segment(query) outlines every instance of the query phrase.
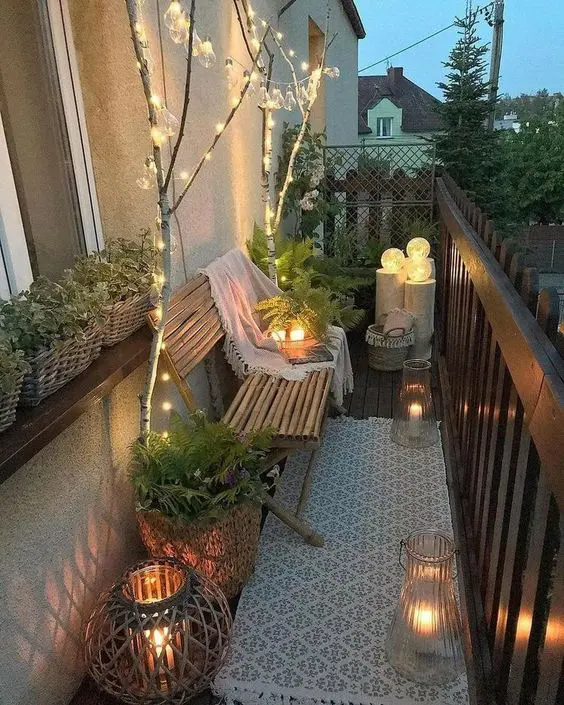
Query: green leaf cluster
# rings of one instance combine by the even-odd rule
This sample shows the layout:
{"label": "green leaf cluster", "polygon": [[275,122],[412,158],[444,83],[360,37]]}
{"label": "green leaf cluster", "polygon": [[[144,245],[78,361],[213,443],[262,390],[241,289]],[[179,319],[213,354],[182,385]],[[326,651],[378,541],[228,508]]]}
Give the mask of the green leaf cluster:
{"label": "green leaf cluster", "polygon": [[211,521],[220,519],[235,505],[252,500],[258,500],[262,484],[260,478],[261,464],[269,449],[273,434],[269,428],[244,435],[238,434],[229,426],[221,422],[210,422],[203,411],[196,411],[185,421],[177,415],[173,416],[171,429],[167,437],[153,431],[144,442],[138,441],[133,446],[132,480],[139,509],[159,512],[171,519],[180,519],[189,522],[199,520]]}
{"label": "green leaf cluster", "polygon": [[103,321],[102,310],[109,300],[104,285],[100,284],[91,290],[72,280],[57,283],[41,277],[32,283],[27,291],[22,292],[8,301],[0,302],[0,326],[4,337],[14,349],[22,350],[26,359],[31,359],[43,351],[63,343],[72,338],[80,339],[91,325]]}
{"label": "green leaf cluster", "polygon": [[313,287],[310,273],[303,271],[293,282],[291,289],[280,295],[259,302],[255,308],[269,324],[268,331],[286,329],[294,325],[310,332],[316,340],[323,341],[327,339],[327,329],[330,324],[338,325],[348,330],[360,323],[364,316],[364,312],[354,308],[354,304],[343,304],[342,299],[323,286]]}
{"label": "green leaf cluster", "polygon": [[14,349],[7,339],[0,338],[0,396],[9,395],[14,391],[17,381],[21,374],[29,370],[29,366],[25,361],[23,351]]}
{"label": "green leaf cluster", "polygon": [[151,290],[158,272],[159,253],[154,244],[149,230],[144,230],[138,241],[119,238],[107,241],[105,249],[98,253],[94,253],[86,257],[78,258],[73,268],[67,271],[66,276],[89,289],[94,289],[100,285],[104,286],[107,292],[110,304],[114,304],[138,294],[144,294]]}

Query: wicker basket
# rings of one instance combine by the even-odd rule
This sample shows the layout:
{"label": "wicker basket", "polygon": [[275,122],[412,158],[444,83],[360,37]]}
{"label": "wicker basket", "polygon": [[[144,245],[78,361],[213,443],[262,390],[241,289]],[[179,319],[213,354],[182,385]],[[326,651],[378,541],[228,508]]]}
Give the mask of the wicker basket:
{"label": "wicker basket", "polygon": [[19,406],[35,406],[48,396],[52,394],[65,384],[83,372],[100,353],[102,340],[102,330],[97,326],[93,326],[87,331],[84,339],[72,339],[62,345],[43,352],[28,361],[32,370],[24,375]]}
{"label": "wicker basket", "polygon": [[22,372],[16,381],[13,391],[8,394],[0,394],[0,432],[1,432],[10,426],[13,422],[15,418],[17,405],[20,395],[24,374]]}
{"label": "wicker basket", "polygon": [[238,594],[253,572],[259,542],[261,515],[261,506],[257,503],[247,502],[235,506],[223,520],[211,523],[198,521],[190,523],[179,520],[171,520],[159,512],[140,511],[136,514],[142,539],[151,556],[170,556],[192,566],[207,577],[221,589],[228,599]]}
{"label": "wicker basket", "polygon": [[145,322],[146,313],[151,308],[150,295],[150,291],[145,294],[137,294],[123,301],[118,302],[111,307],[108,318],[103,328],[103,346],[108,347],[112,346],[122,341],[142,326]]}
{"label": "wicker basket", "polygon": [[[404,329],[393,329],[384,335],[382,326],[370,325],[367,330],[365,338],[368,346],[368,362],[370,367],[376,370],[385,371],[394,371],[402,369],[404,363],[407,358],[409,347],[414,343],[414,333],[413,329],[406,333]],[[390,335],[390,333],[401,333],[398,335]]]}

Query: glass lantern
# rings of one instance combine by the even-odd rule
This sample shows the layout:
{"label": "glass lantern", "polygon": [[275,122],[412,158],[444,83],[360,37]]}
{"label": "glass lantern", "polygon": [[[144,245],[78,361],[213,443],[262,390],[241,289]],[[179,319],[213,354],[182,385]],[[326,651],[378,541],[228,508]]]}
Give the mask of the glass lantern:
{"label": "glass lantern", "polygon": [[464,671],[464,659],[461,641],[461,621],[455,594],[454,575],[455,546],[452,540],[438,532],[427,531],[411,534],[401,545],[406,555],[405,575],[399,602],[390,629],[386,645],[387,658],[397,671],[410,680],[428,684],[442,684],[453,680]]}
{"label": "glass lantern", "polygon": [[404,361],[402,383],[394,414],[391,430],[391,438],[395,443],[412,448],[425,448],[437,444],[439,440],[439,434],[433,407],[431,392],[431,379],[430,375],[431,363],[425,360],[413,359]]}

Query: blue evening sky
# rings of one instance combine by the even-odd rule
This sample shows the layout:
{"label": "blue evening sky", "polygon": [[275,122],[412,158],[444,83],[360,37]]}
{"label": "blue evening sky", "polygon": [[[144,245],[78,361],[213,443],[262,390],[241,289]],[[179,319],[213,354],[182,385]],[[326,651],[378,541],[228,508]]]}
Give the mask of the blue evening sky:
{"label": "blue evening sky", "polygon": [[[546,88],[551,92],[564,91],[564,2],[560,0],[506,0],[503,50],[501,68],[500,92],[514,95]],[[456,16],[464,16],[466,0],[355,0],[368,36],[359,42],[359,69],[383,58],[450,24]],[[390,60],[393,66],[403,66],[405,75],[419,85],[436,96],[442,97],[435,83],[445,78],[442,64],[456,40],[456,29],[453,28]],[[491,39],[491,28],[483,19],[479,26],[479,36],[489,43]],[[385,74],[386,63],[382,63],[361,75]],[[483,0],[473,6],[488,4],[488,0]]]}

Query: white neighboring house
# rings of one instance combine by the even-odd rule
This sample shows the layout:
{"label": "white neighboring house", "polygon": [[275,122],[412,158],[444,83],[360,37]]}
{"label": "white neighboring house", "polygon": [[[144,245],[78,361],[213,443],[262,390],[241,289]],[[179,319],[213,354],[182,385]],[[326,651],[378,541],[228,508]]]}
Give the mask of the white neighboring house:
{"label": "white neighboring house", "polygon": [[512,130],[517,133],[519,133],[521,128],[521,124],[518,120],[517,113],[509,113],[504,115],[502,119],[496,119],[494,122],[494,130]]}

